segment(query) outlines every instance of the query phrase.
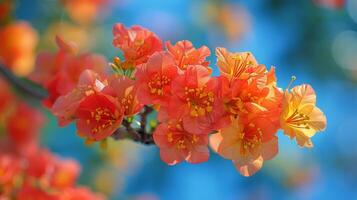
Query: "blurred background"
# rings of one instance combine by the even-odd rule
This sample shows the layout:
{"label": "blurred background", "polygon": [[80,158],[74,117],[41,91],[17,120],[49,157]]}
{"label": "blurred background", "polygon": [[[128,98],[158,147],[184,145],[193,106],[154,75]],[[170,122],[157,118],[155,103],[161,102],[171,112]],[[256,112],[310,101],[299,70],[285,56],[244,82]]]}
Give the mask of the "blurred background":
{"label": "blurred background", "polygon": [[[77,43],[79,51],[103,54],[109,61],[118,54],[118,50],[112,46],[112,26],[119,21],[127,26],[140,25],[149,29],[159,35],[162,40],[174,42],[185,39],[192,41],[195,46],[207,45],[213,53],[216,47],[225,47],[232,51],[251,51],[259,62],[268,66],[276,66],[279,87],[285,88],[293,74],[298,78],[293,84],[310,83],[317,93],[317,106],[321,108],[327,117],[328,125],[326,131],[318,134],[313,138],[314,149],[302,149],[279,131],[279,154],[272,160],[265,163],[263,169],[254,176],[247,178],[241,176],[235,169],[231,162],[212,153],[209,162],[196,165],[182,163],[172,167],[168,166],[160,160],[156,146],[146,146],[129,141],[110,141],[108,149],[104,152],[96,145],[88,146],[75,133],[74,124],[64,128],[59,128],[55,119],[49,112],[43,109],[48,119],[46,125],[41,134],[41,144],[60,156],[78,160],[82,166],[82,172],[79,183],[105,194],[111,199],[243,199],[259,200],[263,199],[357,199],[357,39],[357,0],[263,0],[259,1],[233,0],[104,0],[18,0],[8,8],[0,7],[0,13],[4,15],[9,9],[11,13],[7,18],[29,22],[38,35],[35,52],[56,52],[55,35],[61,35],[64,39]],[[216,76],[219,70],[214,65],[216,58],[212,54],[210,60]],[[31,71],[33,63],[29,61],[28,68],[19,74]]]}

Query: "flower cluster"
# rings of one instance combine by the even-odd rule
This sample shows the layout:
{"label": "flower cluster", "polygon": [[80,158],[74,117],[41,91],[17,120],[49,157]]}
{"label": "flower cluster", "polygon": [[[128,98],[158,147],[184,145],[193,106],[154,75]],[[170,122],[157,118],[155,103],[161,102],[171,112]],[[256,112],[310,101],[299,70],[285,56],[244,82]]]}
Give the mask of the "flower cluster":
{"label": "flower cluster", "polygon": [[1,131],[0,138],[0,199],[19,199],[23,200],[30,199],[67,200],[77,199],[90,200],[99,200],[105,198],[92,192],[88,189],[81,186],[76,186],[75,182],[80,172],[80,166],[75,160],[64,160],[54,155],[50,152],[40,147],[38,143],[38,135],[44,123],[44,118],[41,112],[40,112],[21,101],[12,93],[11,89],[2,78],[0,80],[0,97],[1,101],[0,106],[0,127]]}
{"label": "flower cluster", "polygon": [[[50,109],[63,126],[72,121],[76,123],[78,134],[92,141],[101,141],[118,131],[123,123],[134,121],[144,106],[151,106],[157,113],[158,125],[153,133],[154,141],[160,149],[160,155],[163,161],[171,165],[184,161],[195,163],[207,161],[209,157],[209,145],[221,156],[232,161],[240,173],[245,176],[250,176],[261,168],[264,161],[273,158],[278,152],[277,130],[282,129],[291,139],[296,138],[298,145],[305,147],[312,147],[311,137],[317,132],[325,129],[326,119],[324,115],[316,106],[316,96],[311,86],[304,84],[284,91],[278,87],[274,68],[268,68],[258,62],[250,52],[233,53],[224,48],[217,48],[215,52],[220,73],[219,76],[212,76],[212,70],[207,59],[211,51],[205,46],[196,49],[190,41],[180,41],[175,44],[169,42],[163,43],[159,37],[147,29],[137,26],[127,28],[121,24],[116,24],[113,28],[113,45],[121,50],[122,58],[116,57],[110,65],[115,73],[107,74],[88,65],[82,65],[80,61],[71,67],[66,62],[59,68],[74,68],[83,70],[80,75],[65,71],[64,74],[76,76],[73,80],[78,80],[76,86],[71,85],[66,92],[56,93],[58,98],[53,98],[54,104]],[[59,42],[60,48],[69,49],[67,44]],[[58,81],[60,86],[64,81]],[[147,126],[140,126],[146,130]]]}

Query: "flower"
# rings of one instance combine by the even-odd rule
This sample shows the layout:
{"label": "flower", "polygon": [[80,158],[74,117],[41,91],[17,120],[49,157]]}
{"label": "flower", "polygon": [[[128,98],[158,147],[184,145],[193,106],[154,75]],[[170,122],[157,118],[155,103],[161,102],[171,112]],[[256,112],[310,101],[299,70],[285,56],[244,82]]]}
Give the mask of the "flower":
{"label": "flower", "polygon": [[136,80],[137,93],[139,102],[143,104],[154,104],[167,105],[169,98],[171,95],[171,83],[174,78],[178,75],[178,70],[171,55],[167,53],[163,52],[157,52],[151,56],[146,64],[139,65],[135,74]]}
{"label": "flower", "polygon": [[91,140],[98,141],[103,139],[111,135],[120,125],[123,119],[124,110],[116,100],[116,99],[108,95],[101,93],[94,93],[84,98],[79,105],[75,113],[77,130],[79,135],[83,136]]}
{"label": "flower", "polygon": [[262,167],[264,160],[272,159],[278,153],[278,141],[275,135],[277,128],[272,125],[269,120],[262,118],[256,118],[247,121],[238,119],[233,120],[229,126],[223,128],[217,133],[210,137],[210,144],[213,150],[225,158],[232,160],[237,170],[244,176],[250,176],[256,173]]}
{"label": "flower", "polygon": [[93,22],[98,16],[103,9],[109,4],[110,0],[61,0],[61,2],[64,6],[68,13],[71,18],[78,23],[83,24],[87,24]]}
{"label": "flower", "polygon": [[43,53],[38,56],[37,61],[37,65],[38,67],[31,76],[31,79],[39,83],[45,87],[48,91],[49,95],[43,102],[46,107],[51,108],[56,100],[60,96],[65,95],[71,91],[76,85],[82,72],[87,69],[90,69],[100,74],[105,74],[105,67],[107,64],[105,58],[99,55],[91,54],[88,53],[84,54],[77,54],[77,49],[73,44],[64,42],[60,37],[56,37],[56,41],[59,48],[58,52],[53,54],[51,53]]}
{"label": "flower", "polygon": [[6,121],[6,127],[7,135],[11,142],[11,144],[20,147],[22,147],[36,140],[40,130],[44,124],[44,117],[41,112],[34,109],[23,103],[18,104],[13,112],[11,112]]}
{"label": "flower", "polygon": [[54,103],[53,107],[51,109],[52,114],[57,117],[60,126],[64,126],[71,122],[71,121],[75,119],[74,114],[78,106],[85,96],[88,96],[93,93],[102,91],[107,84],[103,77],[91,70],[84,70],[81,74],[77,85],[72,91],[65,95],[58,97]]}
{"label": "flower", "polygon": [[223,126],[226,120],[222,117],[224,113],[224,108],[219,95],[219,79],[210,77],[210,70],[205,67],[200,65],[189,66],[184,73],[172,81],[172,95],[170,99],[168,108],[167,110],[169,118],[182,118],[184,127],[188,131],[195,134],[208,133],[211,131],[216,130]]}
{"label": "flower", "polygon": [[295,138],[299,146],[311,148],[313,145],[311,141],[311,137],[315,135],[316,132],[325,130],[326,124],[326,117],[320,109],[316,107],[316,95],[313,89],[310,85],[305,84],[297,86],[291,89],[290,93],[287,89],[284,94],[283,105],[283,109],[282,114],[280,120],[281,126],[285,134],[289,136],[291,139]]}
{"label": "flower", "polygon": [[135,81],[128,78],[124,76],[120,76],[114,75],[108,80],[108,86],[104,89],[103,93],[109,94],[112,96],[117,98],[121,105],[124,109],[124,115],[127,116],[132,116],[138,113],[142,109],[143,105],[143,104],[139,103],[137,96],[137,89],[135,86]]}
{"label": "flower", "polygon": [[239,79],[242,80],[248,80],[253,77],[258,77],[265,74],[266,70],[265,66],[259,65],[253,55],[249,52],[232,53],[227,51],[227,49],[223,48],[216,48],[217,64],[219,68],[221,75],[227,78],[231,81]]}
{"label": "flower", "polygon": [[223,101],[226,110],[231,117],[250,118],[251,116],[255,117],[256,116],[264,117],[268,119],[278,127],[280,126],[280,118],[282,98],[282,93],[279,88],[276,87],[275,72],[274,68],[271,68],[271,70],[260,77],[253,77],[249,80],[244,80],[238,79],[230,82],[227,77],[221,76],[220,78],[221,80]]}
{"label": "flower", "polygon": [[174,46],[170,42],[166,42],[167,51],[174,57],[176,65],[182,70],[186,69],[188,65],[200,65],[208,67],[210,61],[206,61],[206,58],[210,55],[210,51],[207,46],[203,46],[198,49],[195,49],[193,45],[190,41],[186,40],[185,40],[177,42]]}
{"label": "flower", "polygon": [[0,63],[3,64],[14,72],[17,76],[25,76],[29,74],[33,70],[35,59],[35,48],[37,44],[38,40],[38,36],[36,31],[29,23],[21,21],[17,21],[10,24],[0,28],[0,37],[2,42],[0,48]]}
{"label": "flower", "polygon": [[150,55],[163,49],[162,42],[154,33],[146,29],[139,26],[134,26],[128,29],[122,24],[118,23],[113,26],[113,37],[114,35],[113,44],[114,46],[122,50],[125,61],[124,65],[132,68],[140,64],[145,63],[148,61]]}
{"label": "flower", "polygon": [[154,140],[156,144],[160,149],[160,156],[163,161],[170,165],[173,165],[185,160],[190,163],[198,163],[207,161],[209,157],[208,142],[208,134],[194,134],[186,131],[183,125],[182,120],[170,120],[170,121],[160,124],[156,129],[153,135]]}
{"label": "flower", "polygon": [[54,169],[51,175],[50,180],[50,185],[55,188],[62,189],[74,186],[75,182],[79,175],[80,171],[80,164],[73,160],[56,160],[54,165]]}

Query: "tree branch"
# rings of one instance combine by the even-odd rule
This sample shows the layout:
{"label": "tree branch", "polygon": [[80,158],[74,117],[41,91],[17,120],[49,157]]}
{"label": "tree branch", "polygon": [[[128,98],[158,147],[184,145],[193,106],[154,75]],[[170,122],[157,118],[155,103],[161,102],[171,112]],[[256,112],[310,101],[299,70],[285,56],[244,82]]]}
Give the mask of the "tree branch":
{"label": "tree branch", "polygon": [[[143,112],[139,114],[141,115],[140,128],[136,130],[132,127],[130,122],[125,118],[122,123],[122,127],[118,129],[112,134],[112,138],[118,140],[127,138],[132,140],[143,144],[150,145],[155,144],[152,135],[152,129],[148,133],[146,130],[146,125],[147,117],[154,109],[148,106],[145,106]],[[22,79],[13,74],[11,71],[4,66],[0,64],[0,73],[15,89],[28,96],[34,99],[41,101],[47,98],[48,93],[44,88],[27,79]]]}

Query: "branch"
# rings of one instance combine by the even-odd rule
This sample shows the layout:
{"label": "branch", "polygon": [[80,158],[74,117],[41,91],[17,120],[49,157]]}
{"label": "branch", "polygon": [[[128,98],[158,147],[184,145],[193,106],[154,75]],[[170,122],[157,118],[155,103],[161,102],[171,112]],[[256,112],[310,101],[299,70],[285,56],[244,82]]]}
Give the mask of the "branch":
{"label": "branch", "polygon": [[36,84],[31,81],[26,80],[22,80],[18,77],[14,75],[11,71],[4,66],[0,64],[0,74],[12,85],[19,91],[24,94],[38,100],[42,100],[46,98],[47,96],[47,91],[40,86]]}
{"label": "branch", "polygon": [[[114,139],[118,140],[127,138],[140,143],[148,145],[155,144],[152,135],[152,129],[148,133],[146,130],[146,126],[147,116],[154,110],[150,107],[145,105],[144,110],[141,114],[140,113],[141,117],[140,128],[136,130],[132,127],[130,122],[126,119],[123,119],[122,126],[113,133],[112,136]],[[0,64],[0,74],[13,86],[19,91],[24,94],[34,99],[41,101],[47,98],[48,93],[44,88],[27,79],[22,79],[13,74],[11,71],[4,66]]]}

